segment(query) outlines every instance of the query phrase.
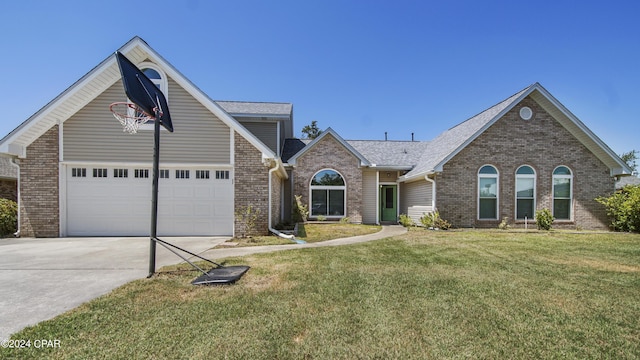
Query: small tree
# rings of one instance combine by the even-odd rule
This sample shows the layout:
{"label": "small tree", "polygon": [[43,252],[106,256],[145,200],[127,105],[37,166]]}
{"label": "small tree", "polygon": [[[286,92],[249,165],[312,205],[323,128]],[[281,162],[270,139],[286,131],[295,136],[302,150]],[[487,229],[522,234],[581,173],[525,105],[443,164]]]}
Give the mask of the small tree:
{"label": "small tree", "polygon": [[297,223],[304,222],[307,220],[309,213],[308,207],[302,202],[302,196],[300,195],[295,195],[294,208],[292,216],[293,221]]}
{"label": "small tree", "polygon": [[634,150],[631,150],[631,151],[621,154],[620,157],[632,170],[633,171],[637,171],[637,165],[636,160],[638,160],[638,151]]}
{"label": "small tree", "polygon": [[260,214],[260,208],[255,208],[251,205],[239,207],[235,214],[241,224],[241,237],[245,238],[256,234],[256,223],[258,219]]}
{"label": "small tree", "polygon": [[306,135],[307,140],[308,139],[314,139],[318,137],[322,132],[323,131],[319,129],[317,125],[317,121],[313,120],[310,125],[307,125],[302,128],[302,134]]}
{"label": "small tree", "polygon": [[612,195],[608,197],[599,197],[595,199],[606,207],[607,214],[611,219],[610,227],[615,231],[621,231],[640,232],[640,185],[629,185],[617,191]]}

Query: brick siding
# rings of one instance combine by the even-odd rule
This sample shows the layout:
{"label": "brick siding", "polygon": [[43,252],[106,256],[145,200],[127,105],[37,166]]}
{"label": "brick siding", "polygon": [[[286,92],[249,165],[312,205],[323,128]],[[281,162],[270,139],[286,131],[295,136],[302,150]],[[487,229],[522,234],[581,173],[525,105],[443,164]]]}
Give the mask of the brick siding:
{"label": "brick siding", "polygon": [[17,180],[9,179],[0,179],[0,198],[8,199],[13,201],[17,201]]}
{"label": "brick siding", "polygon": [[27,147],[27,157],[20,160],[20,187],[21,237],[59,237],[59,165],[58,128],[57,124]]}
{"label": "brick siding", "polygon": [[344,177],[346,184],[346,215],[352,223],[362,223],[362,171],[359,159],[338,142],[333,136],[327,135],[305,153],[297,159],[294,175],[294,195],[301,195],[303,204],[309,204],[309,188],[312,177],[319,171],[323,169],[332,169],[337,171]]}
{"label": "brick siding", "polygon": [[[255,225],[255,231],[246,235],[264,235],[268,234],[268,186],[269,168],[262,163],[262,154],[252,145],[245,139],[237,133],[234,134],[234,154],[235,167],[234,184],[234,195],[235,199],[234,208],[235,213],[250,206],[255,210],[259,211],[259,215]],[[245,232],[245,224],[235,215],[234,227],[236,236],[242,236]],[[279,198],[273,200],[279,204]]]}
{"label": "brick siding", "polygon": [[[528,165],[534,168],[536,175],[536,209],[552,208],[552,172],[557,166],[564,165],[570,168],[573,173],[573,221],[555,221],[554,227],[597,229],[607,228],[608,221],[604,207],[593,200],[597,196],[609,194],[614,191],[614,180],[610,175],[609,168],[598,159],[559,123],[531,98],[527,97],[495,123],[447,163],[443,168],[443,172],[436,177],[437,185],[437,206],[443,218],[460,227],[494,227],[506,216],[512,222],[515,217],[515,170],[522,165]],[[478,169],[487,163],[496,167],[499,172],[499,220],[495,221],[477,220],[477,180]],[[534,117],[526,122],[519,117],[519,111],[522,106],[528,106],[534,111]]]}

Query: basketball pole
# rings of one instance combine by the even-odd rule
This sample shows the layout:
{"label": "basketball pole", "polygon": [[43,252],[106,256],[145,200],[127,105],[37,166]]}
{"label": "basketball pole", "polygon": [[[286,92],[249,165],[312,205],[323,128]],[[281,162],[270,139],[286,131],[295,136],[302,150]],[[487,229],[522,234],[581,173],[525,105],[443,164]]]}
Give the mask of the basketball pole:
{"label": "basketball pole", "polygon": [[158,190],[159,168],[159,158],[160,136],[160,112],[157,106],[154,110],[155,111],[154,132],[154,143],[152,179],[152,202],[151,217],[150,238],[149,271],[148,278],[152,276],[155,272],[156,254],[157,223],[158,201]]}

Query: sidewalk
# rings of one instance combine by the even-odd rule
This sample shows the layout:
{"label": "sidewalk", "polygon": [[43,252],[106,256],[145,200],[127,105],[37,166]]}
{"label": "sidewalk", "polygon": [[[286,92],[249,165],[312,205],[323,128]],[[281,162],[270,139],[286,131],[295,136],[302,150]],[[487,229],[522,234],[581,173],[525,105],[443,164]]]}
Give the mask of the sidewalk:
{"label": "sidewalk", "polygon": [[336,246],[360,243],[401,235],[407,232],[407,229],[400,225],[384,225],[382,230],[376,233],[351,237],[342,238],[320,242],[303,244],[279,245],[254,246],[248,247],[229,248],[219,249],[210,249],[198,255],[208,259],[214,260],[230,257],[237,257],[255,254],[305,248],[313,248],[331,246]]}

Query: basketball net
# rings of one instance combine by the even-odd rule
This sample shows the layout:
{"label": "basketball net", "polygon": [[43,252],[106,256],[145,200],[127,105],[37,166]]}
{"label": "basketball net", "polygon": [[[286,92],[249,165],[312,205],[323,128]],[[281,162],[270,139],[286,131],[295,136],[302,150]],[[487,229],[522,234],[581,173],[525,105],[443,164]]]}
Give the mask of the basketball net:
{"label": "basketball net", "polygon": [[126,102],[116,102],[111,104],[109,108],[115,118],[119,121],[123,128],[123,132],[126,132],[130,134],[135,134],[141,125],[151,120],[154,120],[154,117],[146,113],[139,107],[135,104]]}

